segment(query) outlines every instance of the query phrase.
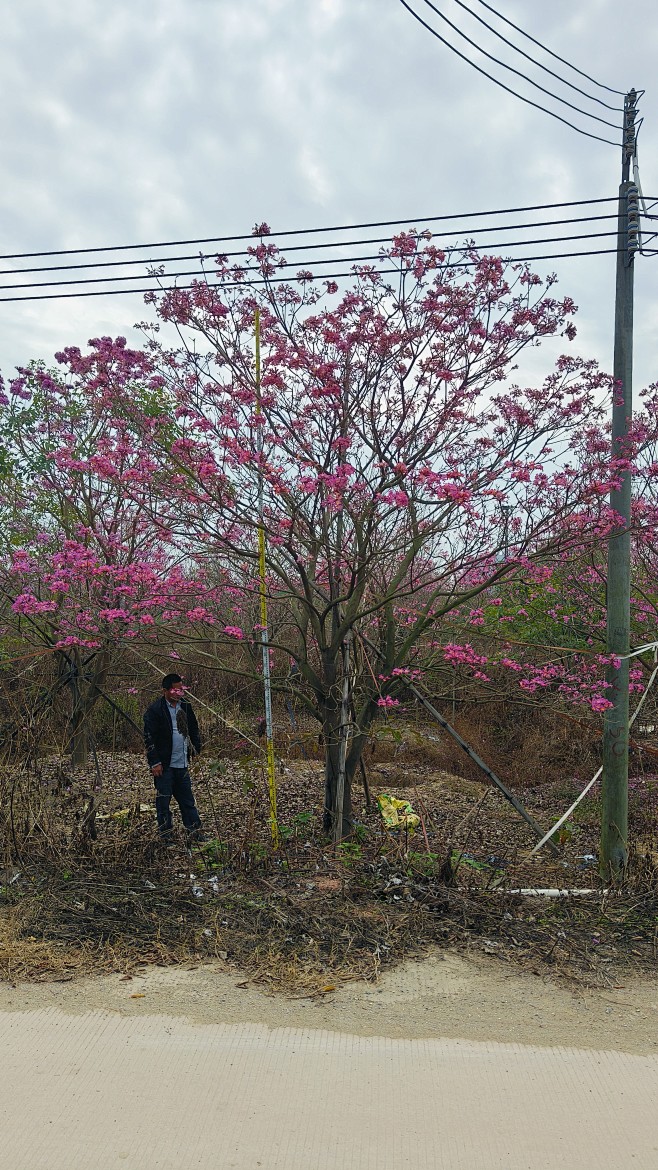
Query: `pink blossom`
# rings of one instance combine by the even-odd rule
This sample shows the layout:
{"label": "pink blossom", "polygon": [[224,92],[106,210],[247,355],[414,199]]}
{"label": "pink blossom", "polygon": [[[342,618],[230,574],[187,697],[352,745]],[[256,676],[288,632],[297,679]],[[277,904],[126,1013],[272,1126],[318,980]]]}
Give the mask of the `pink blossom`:
{"label": "pink blossom", "polygon": [[39,600],[31,594],[24,593],[18,596],[12,604],[12,608],[13,612],[26,616],[32,616],[55,612],[58,608],[57,603],[53,600]]}
{"label": "pink blossom", "polygon": [[244,634],[243,630],[239,627],[231,626],[225,626],[223,632],[229,636],[238,640],[242,640],[244,638]]}
{"label": "pink blossom", "polygon": [[382,494],[381,499],[387,503],[391,504],[396,507],[406,507],[409,503],[409,497],[407,493],[401,490],[392,490]]}

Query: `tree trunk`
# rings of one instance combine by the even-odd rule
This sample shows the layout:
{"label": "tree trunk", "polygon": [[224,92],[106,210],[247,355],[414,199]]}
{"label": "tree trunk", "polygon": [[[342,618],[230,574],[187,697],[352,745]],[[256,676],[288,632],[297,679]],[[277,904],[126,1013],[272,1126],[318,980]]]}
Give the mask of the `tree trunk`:
{"label": "tree trunk", "polygon": [[[328,834],[333,834],[337,807],[338,783],[340,770],[341,736],[341,704],[330,705],[325,705],[325,716],[323,720],[323,734],[325,749],[325,795],[323,819],[323,829]],[[338,839],[343,839],[351,834],[353,827],[351,796],[351,783],[354,772],[346,763],[343,796],[342,816]]]}
{"label": "tree trunk", "polygon": [[71,753],[72,765],[77,766],[86,766],[89,761],[91,716],[101,696],[97,687],[102,686],[105,681],[110,661],[109,655],[104,650],[94,656],[91,669],[84,669],[80,653],[76,650],[71,657],[67,655],[60,658],[60,671],[70,692],[72,708],[69,723],[69,733],[66,748]]}
{"label": "tree trunk", "polygon": [[[337,701],[330,703],[328,699],[324,704],[323,735],[325,747],[325,797],[323,827],[327,833],[331,833],[334,825],[334,820],[340,762],[340,746],[341,704]],[[352,782],[359,767],[371,727],[378,715],[376,696],[366,701],[360,712],[356,732],[351,741],[345,764],[345,782],[341,838],[349,837],[354,827],[352,804]]]}
{"label": "tree trunk", "polygon": [[89,758],[89,739],[87,727],[87,714],[82,703],[78,702],[74,707],[70,724],[70,736],[68,746],[71,753],[71,761],[74,766],[86,766]]}
{"label": "tree trunk", "polygon": [[83,693],[84,683],[82,677],[82,665],[80,651],[74,648],[70,654],[65,654],[60,660],[60,666],[65,679],[65,684],[71,694],[71,713],[69,721],[69,733],[66,748],[71,754],[71,759],[73,766],[86,766],[88,762],[89,747],[87,721]]}

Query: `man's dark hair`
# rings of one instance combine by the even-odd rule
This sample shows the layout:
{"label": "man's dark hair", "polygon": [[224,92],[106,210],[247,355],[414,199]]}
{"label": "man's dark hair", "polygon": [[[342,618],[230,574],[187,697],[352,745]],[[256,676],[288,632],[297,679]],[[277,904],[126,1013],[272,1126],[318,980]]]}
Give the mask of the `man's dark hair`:
{"label": "man's dark hair", "polygon": [[182,677],[176,673],[170,673],[163,677],[161,685],[162,685],[163,690],[169,690],[173,685],[182,681]]}

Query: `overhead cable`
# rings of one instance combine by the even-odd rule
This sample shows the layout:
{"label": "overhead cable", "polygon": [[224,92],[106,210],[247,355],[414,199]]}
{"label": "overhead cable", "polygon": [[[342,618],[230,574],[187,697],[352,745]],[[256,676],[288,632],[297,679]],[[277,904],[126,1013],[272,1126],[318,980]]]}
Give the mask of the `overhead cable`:
{"label": "overhead cable", "polygon": [[[188,291],[196,286],[168,286],[152,285],[146,288],[108,289],[78,292],[35,294],[24,296],[0,297],[0,302],[36,301],[85,297],[158,293],[177,291]],[[247,279],[229,284],[217,281],[207,286],[212,289],[228,290],[274,283],[310,283],[318,278],[311,276],[308,281],[299,279],[297,275],[287,274],[283,276],[275,276],[253,280]],[[514,258],[506,262],[513,264],[525,264],[532,261],[565,259],[575,257],[614,254],[625,249],[609,248],[561,253],[552,253]],[[360,272],[352,270],[346,272],[324,273],[320,280],[325,281],[367,275],[366,271]],[[457,262],[444,265],[449,270],[453,271],[475,267],[475,263]],[[372,275],[401,275],[400,267],[391,269],[372,269]]]}
{"label": "overhead cable", "polygon": [[[0,276],[25,274],[41,272],[75,271],[83,269],[94,269],[122,267],[148,263],[154,265],[162,263],[173,263],[203,258],[199,252],[190,254],[132,259],[91,261],[75,264],[52,265],[0,270]],[[469,228],[469,235],[489,234],[502,231],[522,231],[541,227],[562,226],[579,223],[588,223],[607,220],[617,220],[617,211],[601,215],[573,217],[560,220],[547,220]],[[286,246],[285,255],[297,251],[307,252],[331,248],[348,248],[373,244],[386,244],[391,242],[391,235],[383,237],[374,237],[348,241],[333,240],[314,244],[294,244]],[[227,259],[251,255],[248,249],[220,254]],[[450,232],[433,232],[429,235],[433,241],[449,235],[453,237],[458,228]],[[217,256],[216,251],[206,257]]]}
{"label": "overhead cable", "polygon": [[[509,248],[533,247],[550,243],[565,243],[571,241],[589,239],[597,239],[616,236],[618,231],[585,233],[537,238],[524,241],[487,242],[479,244],[466,243],[462,246],[456,244],[446,250],[469,251],[496,251]],[[76,278],[0,285],[0,292],[15,289],[46,288],[67,285],[75,285],[123,282],[137,280],[144,280],[146,276],[145,272],[114,276],[80,277]],[[353,263],[375,262],[393,258],[385,254],[377,253],[350,257],[329,257],[324,259],[315,257],[309,262],[305,258],[295,261],[294,266],[297,270],[307,268],[311,265],[332,265],[344,263]],[[154,274],[154,278],[161,276],[168,279],[181,276],[205,275],[205,268],[196,268],[190,271]],[[261,271],[256,267],[249,268],[245,266],[241,270],[247,273],[257,273]],[[233,267],[241,268],[240,264]]]}
{"label": "overhead cable", "polygon": [[[603,99],[590,94],[585,90],[560,75],[516,45],[482,17],[475,12],[462,0],[455,0],[455,3],[502,41],[520,55],[566,86],[590,100],[612,111],[623,113],[623,108],[611,105]],[[545,53],[551,50],[544,49]],[[568,67],[574,69],[573,65]],[[506,19],[501,16],[500,19]]]}
{"label": "overhead cable", "polygon": [[529,34],[519,26],[499,12],[485,0],[476,0],[484,7],[506,24],[536,45],[549,55],[598,87],[612,93],[622,97],[626,96],[623,91],[619,91],[601,83],[547,47],[540,41]]}
{"label": "overhead cable", "polygon": [[555,112],[512,89],[474,62],[453,45],[421,17],[410,5],[406,0],[398,0],[403,6],[422,26],[443,44],[482,75],[486,77],[508,93],[525,103],[549,115],[582,135],[608,144],[617,147],[619,143],[592,133],[578,126]]}
{"label": "overhead cable", "polygon": [[8,254],[0,254],[0,260],[15,260],[67,255],[80,255],[104,252],[134,251],[168,247],[189,246],[196,244],[230,243],[249,240],[253,242],[293,236],[303,236],[336,232],[405,226],[421,223],[445,222],[456,219],[467,220],[496,215],[509,215],[527,212],[586,206],[604,203],[617,203],[617,196],[602,197],[543,204],[494,209],[486,211],[462,212],[438,215],[400,218],[393,220],[270,231],[261,235],[256,229],[246,234],[121,245],[113,245]]}
{"label": "overhead cable", "polygon": [[524,73],[503,61],[486,50],[464,32],[452,21],[430,0],[424,0],[425,4],[445,23],[463,39],[489,60],[517,76],[549,97],[564,105],[585,117],[588,117],[621,132],[623,127],[598,115],[586,111],[564,98],[560,97],[529,77]]}

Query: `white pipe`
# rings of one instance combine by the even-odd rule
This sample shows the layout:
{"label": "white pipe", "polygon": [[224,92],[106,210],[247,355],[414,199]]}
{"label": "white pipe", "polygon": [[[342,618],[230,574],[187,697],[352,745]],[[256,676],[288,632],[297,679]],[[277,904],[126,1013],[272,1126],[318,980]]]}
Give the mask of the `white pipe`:
{"label": "white pipe", "polygon": [[606,894],[610,891],[606,889],[601,890],[591,889],[569,889],[547,888],[518,888],[520,889],[502,890],[499,892],[511,895],[532,896],[541,896],[557,898],[575,896],[584,896],[597,894]]}

